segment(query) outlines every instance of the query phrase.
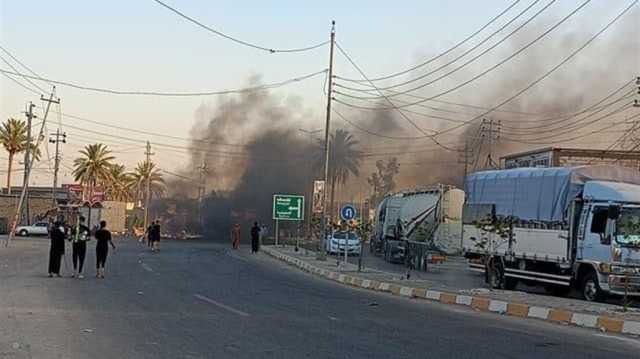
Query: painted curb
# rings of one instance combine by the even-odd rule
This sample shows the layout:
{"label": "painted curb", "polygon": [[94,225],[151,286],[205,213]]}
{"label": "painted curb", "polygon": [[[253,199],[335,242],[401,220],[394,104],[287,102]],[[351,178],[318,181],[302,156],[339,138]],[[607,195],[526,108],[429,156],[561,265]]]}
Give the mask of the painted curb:
{"label": "painted curb", "polygon": [[608,317],[568,311],[545,307],[531,306],[527,304],[502,301],[483,297],[464,295],[406,286],[401,286],[389,283],[355,277],[325,270],[314,266],[296,258],[291,257],[269,247],[262,247],[265,253],[277,259],[308,272],[341,283],[360,288],[384,292],[403,297],[416,298],[448,304],[467,306],[482,312],[490,312],[512,316],[542,320],[554,323],[560,323],[587,328],[593,328],[608,332],[640,336],[640,322],[624,320]]}

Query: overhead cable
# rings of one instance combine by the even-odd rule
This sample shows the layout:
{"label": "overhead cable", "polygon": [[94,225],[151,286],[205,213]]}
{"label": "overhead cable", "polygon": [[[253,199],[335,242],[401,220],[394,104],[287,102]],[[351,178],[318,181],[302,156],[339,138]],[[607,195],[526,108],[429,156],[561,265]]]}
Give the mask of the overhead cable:
{"label": "overhead cable", "polygon": [[[445,51],[419,64],[405,70],[381,77],[370,78],[371,81],[379,81],[403,75],[433,62],[450,53],[470,40],[484,30],[520,2],[520,0],[516,0],[498,14],[492,18],[487,23],[471,34]],[[358,79],[340,78],[344,80],[355,82],[366,82],[366,80]],[[522,14],[520,14],[510,21],[510,23]],[[534,4],[538,2],[540,0],[535,0]],[[492,34],[487,39],[494,35]]]}
{"label": "overhead cable", "polygon": [[[427,98],[431,99],[443,96],[459,89],[469,84],[491,72],[514,58],[536,43],[550,33],[556,29],[583,8],[592,0],[586,0],[576,8],[541,34],[520,48],[504,59],[474,76],[472,78],[444,91]],[[391,94],[387,97],[394,97],[406,93],[410,93],[449,76],[458,69],[454,69],[426,83],[407,90]],[[355,96],[347,93],[335,91],[337,94],[356,99],[374,99],[381,98],[381,96]],[[397,106],[402,108],[425,102],[427,99],[399,106]],[[372,84],[370,85],[377,91],[381,89]],[[462,65],[463,66],[474,60],[477,56]]]}
{"label": "overhead cable", "polygon": [[76,84],[69,82],[54,80],[38,76],[27,75],[23,73],[10,71],[4,69],[0,69],[1,73],[20,76],[32,79],[53,83],[59,85],[70,87],[83,90],[119,95],[157,96],[176,97],[191,97],[221,95],[246,93],[276,88],[284,86],[294,82],[299,82],[317,76],[326,72],[326,69],[302,76],[274,83],[245,88],[228,90],[216,91],[188,92],[171,92],[149,91],[122,90],[94,87]]}
{"label": "overhead cable", "polygon": [[271,48],[259,45],[233,37],[211,27],[189,16],[175,8],[159,0],[153,0],[153,1],[186,20],[210,32],[227,39],[239,44],[271,53],[286,53],[303,52],[315,49],[323,46],[329,43],[329,40],[305,47],[285,49]]}
{"label": "overhead cable", "polygon": [[[515,17],[494,32],[485,39],[466,50],[461,54],[437,67],[421,75],[399,83],[387,86],[379,86],[378,89],[385,90],[401,87],[425,78],[455,63],[484,44],[495,35],[503,30],[540,1],[536,0],[523,10]],[[418,89],[434,83],[464,68],[489,52],[510,38],[536,18],[552,5],[557,0],[552,0],[528,19],[523,22],[513,30],[501,39],[466,62],[452,70],[445,75],[416,87]],[[341,87],[351,90],[355,90],[354,88],[346,86]],[[336,75],[336,79],[344,79]],[[396,96],[401,93],[392,96]]]}

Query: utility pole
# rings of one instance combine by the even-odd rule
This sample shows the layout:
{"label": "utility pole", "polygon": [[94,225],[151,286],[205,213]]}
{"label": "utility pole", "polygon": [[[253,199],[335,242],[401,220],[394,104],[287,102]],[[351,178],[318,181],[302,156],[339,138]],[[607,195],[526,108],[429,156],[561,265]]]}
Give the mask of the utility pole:
{"label": "utility pole", "polygon": [[501,121],[497,121],[497,122],[492,119],[489,120],[483,119],[481,126],[482,137],[488,137],[488,147],[489,147],[485,168],[492,168],[494,169],[499,167],[498,163],[495,162],[493,154],[495,149],[495,144],[499,139],[499,135],[501,128]]}
{"label": "utility pole", "polygon": [[54,175],[52,193],[52,199],[54,208],[57,204],[56,197],[56,191],[58,184],[58,176],[60,160],[59,147],[60,142],[66,143],[66,133],[62,132],[61,134],[59,127],[54,135],[53,133],[49,139],[49,143],[55,143],[54,171]]}
{"label": "utility pole", "polygon": [[[27,134],[26,145],[24,161],[23,187],[21,197],[21,201],[26,200],[29,204],[28,195],[28,186],[30,162],[31,149],[32,145],[31,139],[32,125],[32,119],[36,117],[33,113],[33,107],[36,107],[31,101],[28,106],[28,110],[26,114],[27,120]],[[24,209],[25,213],[19,213],[26,220],[26,224],[30,225],[29,212],[28,204]]]}
{"label": "utility pole", "polygon": [[147,140],[145,153],[146,157],[146,165],[148,169],[147,177],[146,182],[145,196],[144,219],[144,229],[146,230],[148,227],[148,216],[150,200],[151,193],[150,192],[151,170],[151,165],[150,156],[155,155],[151,151],[151,146],[149,141]]}
{"label": "utility pole", "polygon": [[[312,210],[314,185],[314,180],[315,176],[313,176],[313,165],[312,161],[309,161],[309,173],[311,176],[309,186],[309,194],[307,202],[307,206],[308,210],[305,222],[305,230],[306,234],[310,239],[311,235]],[[309,136],[309,140],[310,146],[313,146],[313,136],[314,134],[322,131],[322,129],[311,130],[307,130],[300,128],[299,131]]]}
{"label": "utility pole", "polygon": [[[9,234],[6,239],[5,246],[8,246],[15,236],[15,229],[21,215],[27,192],[30,173],[32,169],[32,160],[33,156],[31,155],[25,157],[25,164],[26,174],[24,179],[23,186],[18,203],[17,202],[14,218],[11,224]],[[40,144],[40,141],[44,138],[43,134],[51,104],[54,103],[59,104],[60,100],[58,99],[54,100],[53,98],[55,91],[55,85],[48,99],[41,96],[41,100],[47,102],[43,120],[41,124],[39,135],[34,147],[36,151]],[[30,103],[27,113],[28,121],[28,132],[26,153],[30,154],[31,144],[31,123],[35,115],[33,115],[33,109],[34,105]],[[27,221],[29,220],[28,210],[27,212]]]}
{"label": "utility pole", "polygon": [[317,253],[318,260],[326,260],[326,256],[324,248],[324,243],[326,240],[327,234],[327,194],[329,175],[330,143],[330,126],[333,82],[333,59],[335,40],[335,21],[332,21],[332,26],[330,34],[330,49],[328,81],[327,104],[325,129],[324,154],[325,159],[324,164],[324,191],[322,200],[323,204],[321,223],[321,233],[322,237],[319,242],[319,247]]}
{"label": "utility pole", "polygon": [[204,159],[202,164],[199,168],[198,166],[199,174],[198,200],[199,210],[199,223],[202,230],[203,227],[202,203],[206,192],[206,176],[208,173],[209,168]]}

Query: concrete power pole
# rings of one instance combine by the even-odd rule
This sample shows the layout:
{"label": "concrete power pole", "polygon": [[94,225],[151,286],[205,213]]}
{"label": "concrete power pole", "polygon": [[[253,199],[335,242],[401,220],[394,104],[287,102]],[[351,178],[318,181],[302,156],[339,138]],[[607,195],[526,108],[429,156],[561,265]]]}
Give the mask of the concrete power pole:
{"label": "concrete power pole", "polygon": [[[30,159],[32,143],[32,119],[36,117],[33,113],[34,104],[30,102],[28,108],[26,115],[27,119],[27,135],[26,142],[27,142],[25,151],[24,162],[23,187],[21,197],[21,202],[26,200],[27,204],[29,203],[28,196],[28,183],[29,177]],[[24,207],[24,213],[19,213],[26,221],[26,225],[30,224],[29,213],[28,205]]]}
{"label": "concrete power pole", "polygon": [[144,229],[146,230],[148,227],[148,216],[150,200],[151,195],[150,191],[151,171],[151,165],[150,156],[155,155],[151,151],[151,146],[149,141],[147,141],[145,153],[146,157],[146,166],[148,166],[149,172],[147,175],[145,194],[144,220]]}
{"label": "concrete power pole", "polygon": [[[11,224],[9,234],[6,239],[5,246],[8,246],[15,236],[15,229],[22,213],[27,192],[29,179],[32,168],[33,157],[31,154],[31,123],[35,115],[33,115],[33,109],[34,105],[30,103],[27,113],[28,121],[28,126],[27,147],[25,151],[27,155],[25,157],[25,169],[26,171],[22,189],[13,220]],[[60,104],[60,100],[58,99],[54,100],[53,98],[55,91],[55,85],[49,98],[45,98],[41,95],[41,100],[47,102],[47,104],[41,125],[39,134],[35,149],[39,148],[40,141],[44,137],[43,133],[50,107],[52,103]],[[28,210],[27,212],[27,221],[29,220]]]}
{"label": "concrete power pole", "polygon": [[55,206],[57,205],[56,196],[56,191],[58,184],[58,177],[60,161],[59,146],[60,142],[66,143],[66,133],[60,131],[60,129],[57,129],[55,134],[52,134],[48,141],[51,143],[55,143],[54,171],[54,175],[52,193],[52,197],[53,205]]}
{"label": "concrete power pole", "polygon": [[203,227],[202,203],[206,192],[206,176],[209,170],[208,166],[204,160],[202,164],[199,168],[198,166],[199,174],[198,200],[198,207],[199,223],[202,230]]}
{"label": "concrete power pole", "polygon": [[329,176],[330,142],[330,126],[333,82],[333,59],[335,40],[335,21],[332,21],[332,26],[330,34],[330,51],[329,64],[328,81],[327,104],[325,129],[324,154],[324,184],[323,203],[321,223],[321,237],[319,243],[319,247],[317,253],[318,260],[326,260],[326,255],[324,249],[324,243],[328,234],[327,225],[327,193]]}

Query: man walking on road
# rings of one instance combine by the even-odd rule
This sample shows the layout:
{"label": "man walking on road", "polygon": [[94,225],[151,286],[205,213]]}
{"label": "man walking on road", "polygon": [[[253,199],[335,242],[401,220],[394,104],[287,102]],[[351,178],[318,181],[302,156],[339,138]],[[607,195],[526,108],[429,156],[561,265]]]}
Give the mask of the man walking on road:
{"label": "man walking on road", "polygon": [[65,242],[64,244],[65,236],[65,229],[60,221],[56,221],[51,229],[50,234],[51,243],[49,257],[49,261],[48,276],[51,277],[55,274],[58,278],[60,275],[61,259],[64,254],[65,248]]}
{"label": "man walking on road", "polygon": [[260,236],[261,228],[258,226],[258,222],[254,222],[254,224],[252,228],[251,229],[251,243],[252,253],[257,253],[259,249],[260,241]]}
{"label": "man walking on road", "polygon": [[240,240],[240,224],[236,223],[237,224],[234,224],[231,231],[231,235],[232,245],[233,249],[237,249],[239,248]]}
{"label": "man walking on road", "polygon": [[82,274],[83,267],[86,254],[86,243],[90,238],[90,232],[89,228],[85,224],[85,218],[82,216],[80,216],[72,232],[71,240],[72,242],[72,259],[74,271],[73,277],[81,279],[85,278]]}
{"label": "man walking on road", "polygon": [[152,251],[154,252],[158,252],[159,250],[159,245],[161,234],[161,229],[159,220],[157,220],[151,224],[151,241]]}
{"label": "man walking on road", "polygon": [[100,223],[99,229],[95,233],[94,235],[97,241],[96,248],[96,278],[104,278],[105,268],[106,261],[109,249],[108,246],[110,244],[114,251],[116,248],[112,240],[111,232],[106,228],[107,223],[103,219]]}
{"label": "man walking on road", "polygon": [[147,242],[148,247],[152,248],[152,234],[154,222],[151,222],[151,223],[147,228],[146,230]]}

